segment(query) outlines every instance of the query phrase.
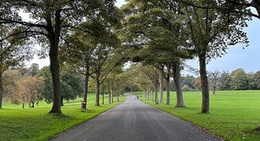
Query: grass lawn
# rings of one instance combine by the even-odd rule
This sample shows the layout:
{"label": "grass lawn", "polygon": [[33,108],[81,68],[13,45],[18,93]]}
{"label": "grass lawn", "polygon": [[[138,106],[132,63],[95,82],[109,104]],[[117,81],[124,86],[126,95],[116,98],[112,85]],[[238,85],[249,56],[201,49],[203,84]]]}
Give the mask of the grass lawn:
{"label": "grass lawn", "polygon": [[184,101],[187,107],[188,108],[175,108],[176,98],[175,92],[171,92],[171,104],[167,105],[163,103],[159,104],[156,104],[150,100],[148,100],[141,98],[144,102],[159,108],[183,119],[205,128],[208,130],[229,141],[260,141],[260,131],[256,132],[253,132],[256,128],[260,126],[260,91],[217,91],[215,95],[210,94],[210,114],[200,114],[201,106],[201,92],[184,92]]}
{"label": "grass lawn", "polygon": [[[28,104],[26,108],[22,109],[20,105],[14,105],[6,102],[5,101],[3,105],[3,109],[0,109],[0,141],[45,141],[70,128],[85,121],[90,119],[111,108],[119,104],[121,102],[116,102],[112,104],[107,104],[108,99],[106,98],[105,104],[98,107],[94,106],[94,97],[96,97],[92,94],[88,96],[88,110],[84,111],[81,111],[81,99],[74,100],[68,103],[64,102],[64,106],[62,108],[63,115],[59,115],[47,114],[50,110],[52,105],[41,102],[39,106],[35,106],[35,108],[28,108]],[[122,97],[120,101],[124,101],[124,97]]]}

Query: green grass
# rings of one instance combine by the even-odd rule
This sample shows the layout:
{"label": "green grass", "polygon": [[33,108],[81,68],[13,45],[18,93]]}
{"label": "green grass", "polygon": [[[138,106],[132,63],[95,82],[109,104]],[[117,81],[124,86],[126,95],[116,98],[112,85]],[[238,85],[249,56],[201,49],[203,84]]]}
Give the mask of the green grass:
{"label": "green grass", "polygon": [[[45,141],[68,129],[72,128],[72,127],[90,119],[111,108],[119,104],[121,102],[116,102],[112,104],[105,104],[98,107],[94,105],[94,95],[89,95],[88,110],[84,111],[81,111],[81,99],[74,100],[68,103],[65,102],[62,108],[63,115],[46,114],[50,111],[52,105],[41,102],[39,106],[35,106],[35,108],[27,108],[22,109],[20,105],[13,105],[4,101],[3,107],[5,108],[0,109],[0,141]],[[124,100],[124,96],[121,100],[122,101]],[[107,97],[105,102],[107,103]]]}
{"label": "green grass", "polygon": [[260,132],[254,132],[254,128],[255,129],[260,126],[260,91],[217,91],[216,95],[210,95],[210,114],[200,114],[201,106],[201,92],[184,92],[184,101],[187,108],[175,108],[176,98],[175,92],[171,92],[171,104],[167,105],[163,103],[161,104],[155,104],[151,100],[147,100],[142,98],[143,101],[149,104],[159,108],[183,119],[205,128],[208,130],[229,141],[260,141]]}

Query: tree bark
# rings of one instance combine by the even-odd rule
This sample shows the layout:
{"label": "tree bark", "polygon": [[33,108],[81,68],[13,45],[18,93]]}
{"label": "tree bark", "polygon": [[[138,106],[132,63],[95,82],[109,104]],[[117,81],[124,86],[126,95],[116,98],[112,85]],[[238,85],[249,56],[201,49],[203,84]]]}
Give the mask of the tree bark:
{"label": "tree bark", "polygon": [[53,105],[51,111],[48,113],[56,113],[61,114],[61,92],[60,73],[60,68],[58,58],[59,45],[59,41],[61,29],[61,23],[60,16],[61,10],[57,10],[56,12],[55,10],[55,26],[53,29],[53,23],[51,19],[51,15],[50,13],[46,19],[47,23],[48,39],[50,43],[50,49],[49,53],[50,61],[50,69],[52,77],[53,87]]}
{"label": "tree bark", "polygon": [[114,103],[113,90],[111,88],[111,102]]}
{"label": "tree bark", "polygon": [[87,109],[87,102],[88,90],[89,76],[88,74],[85,75],[84,84],[84,89],[83,93],[84,91],[83,98],[83,103],[81,103],[85,105],[81,107],[83,108],[81,109]]}
{"label": "tree bark", "polygon": [[112,94],[112,89],[110,89],[109,96],[109,104],[113,103],[112,102],[112,96],[111,98]]}
{"label": "tree bark", "polygon": [[163,101],[163,76],[161,75],[163,75],[161,71],[159,73],[159,78],[160,92],[160,103],[164,102]]}
{"label": "tree bark", "polygon": [[206,55],[205,53],[201,53],[203,54],[199,55],[200,71],[201,84],[202,92],[202,104],[201,113],[209,113],[209,104],[210,106],[209,92],[208,81],[206,67]]}
{"label": "tree bark", "polygon": [[100,77],[99,79],[100,75],[99,72],[96,72],[96,79],[95,77],[96,87],[95,85],[96,89],[96,93],[95,106],[100,106],[99,100],[100,90]]}
{"label": "tree bark", "polygon": [[83,96],[82,107],[80,108],[85,109],[87,109],[87,102],[88,90],[89,76],[90,76],[89,73],[89,66],[87,60],[86,62],[86,69],[84,81],[84,87]]}
{"label": "tree bark", "polygon": [[214,83],[213,88],[213,95],[216,95],[216,87]]}
{"label": "tree bark", "polygon": [[104,100],[105,102],[104,94],[102,91],[102,104],[105,104]]}
{"label": "tree bark", "polygon": [[105,104],[105,99],[104,94],[105,96],[104,90],[104,86],[102,82],[102,93],[101,91],[102,95],[102,104]]}
{"label": "tree bark", "polygon": [[177,99],[177,103],[176,103],[175,107],[186,107],[184,103],[182,90],[181,85],[181,77],[180,70],[181,72],[180,68],[180,64],[179,62],[175,62],[174,64],[173,62],[173,75],[175,86]]}
{"label": "tree bark", "polygon": [[166,82],[166,104],[169,105],[170,103],[170,66],[167,66]]}
{"label": "tree bark", "polygon": [[154,98],[154,102],[158,103],[158,84],[156,84],[155,87],[155,93]]}
{"label": "tree bark", "polygon": [[61,106],[64,106],[63,99],[62,95],[61,98]]}

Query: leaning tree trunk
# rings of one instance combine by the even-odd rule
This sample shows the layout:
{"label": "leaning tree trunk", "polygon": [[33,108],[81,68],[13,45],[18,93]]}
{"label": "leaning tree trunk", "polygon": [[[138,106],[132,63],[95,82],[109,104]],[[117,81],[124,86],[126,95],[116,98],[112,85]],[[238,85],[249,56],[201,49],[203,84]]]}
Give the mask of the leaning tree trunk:
{"label": "leaning tree trunk", "polygon": [[182,90],[181,86],[181,82],[180,78],[181,80],[180,68],[180,64],[179,62],[175,62],[173,65],[173,75],[175,86],[177,99],[177,103],[176,103],[175,107],[186,107],[184,103]]}
{"label": "leaning tree trunk", "polygon": [[0,75],[0,109],[2,109],[3,93],[3,88],[2,79],[3,73],[1,70]]}
{"label": "leaning tree trunk", "polygon": [[46,18],[47,23],[48,39],[50,43],[50,49],[49,53],[50,61],[50,68],[52,77],[53,87],[53,103],[51,111],[48,113],[56,113],[61,114],[61,92],[60,73],[60,68],[58,59],[59,41],[61,28],[60,24],[61,26],[60,14],[61,10],[57,10],[55,13],[55,27],[54,29],[52,25],[53,23],[51,20],[51,15]]}
{"label": "leaning tree trunk", "polygon": [[200,55],[199,55],[200,71],[201,84],[202,92],[202,104],[201,113],[209,113],[209,104],[210,106],[209,92],[208,81],[206,67],[206,54],[204,53]]}

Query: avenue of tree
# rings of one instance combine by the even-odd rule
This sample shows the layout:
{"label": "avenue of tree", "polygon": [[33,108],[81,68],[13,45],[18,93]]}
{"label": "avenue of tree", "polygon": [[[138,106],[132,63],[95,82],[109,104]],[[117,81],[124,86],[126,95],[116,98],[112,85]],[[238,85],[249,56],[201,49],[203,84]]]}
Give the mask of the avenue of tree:
{"label": "avenue of tree", "polygon": [[[113,101],[113,95],[117,96],[124,91],[143,90],[145,95],[149,98],[149,91],[153,90],[155,94],[155,102],[163,102],[163,90],[167,90],[165,103],[170,105],[170,91],[173,87],[176,92],[176,107],[185,107],[182,90],[202,90],[202,100],[201,113],[210,113],[209,91],[212,87],[213,93],[217,89],[258,89],[258,72],[254,74],[246,74],[243,70],[239,69],[231,73],[225,72],[207,72],[206,66],[210,59],[223,56],[229,46],[240,43],[248,46],[248,40],[243,28],[247,26],[247,22],[254,17],[260,19],[260,0],[155,0],[129,0],[119,10],[115,5],[116,0],[38,0],[2,0],[0,6],[0,108],[2,108],[2,101],[3,97],[9,98],[13,103],[30,103],[31,108],[38,101],[43,99],[47,102],[52,102],[53,106],[49,113],[62,113],[61,108],[63,99],[68,101],[80,95],[83,97],[83,109],[86,109],[87,95],[90,90],[90,84],[94,87],[96,95],[96,106],[100,106],[99,99],[100,95],[108,94],[110,98],[109,102]],[[33,45],[37,44],[41,45],[40,57],[50,56],[50,66],[39,70],[35,64],[29,68],[32,70],[36,70],[40,72],[29,74],[24,73],[23,62],[32,58],[34,52]],[[191,76],[181,77],[181,71],[185,65],[185,59],[199,58],[199,77],[195,79]],[[123,70],[123,64],[128,61],[134,62],[138,65],[132,66],[128,70]],[[29,14],[29,20],[23,19],[21,13]],[[170,85],[172,77],[174,86]],[[254,14],[251,9],[257,10]]]}

